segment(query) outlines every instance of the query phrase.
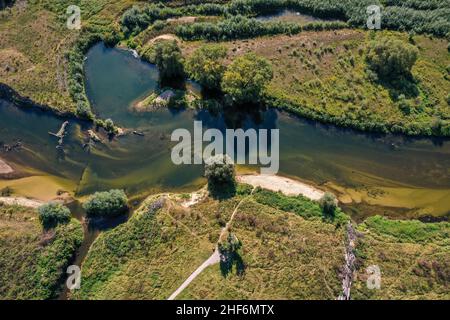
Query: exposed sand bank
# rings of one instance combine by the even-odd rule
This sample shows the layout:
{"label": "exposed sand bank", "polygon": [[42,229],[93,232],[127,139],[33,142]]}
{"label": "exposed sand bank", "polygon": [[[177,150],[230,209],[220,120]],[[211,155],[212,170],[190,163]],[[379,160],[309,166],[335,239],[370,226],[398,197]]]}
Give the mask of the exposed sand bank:
{"label": "exposed sand bank", "polygon": [[36,208],[37,208],[43,204],[45,203],[37,200],[36,200],[19,197],[0,197],[0,203],[3,203],[7,205],[17,205],[25,207]]}
{"label": "exposed sand bank", "polygon": [[0,174],[8,174],[13,172],[14,171],[4,160],[0,159]]}
{"label": "exposed sand bank", "polygon": [[249,184],[256,187],[259,187],[274,191],[280,191],[284,194],[289,195],[298,195],[300,194],[312,200],[319,200],[323,196],[325,192],[312,186],[302,182],[288,178],[280,176],[274,175],[264,175],[253,174],[249,175],[243,175],[237,176],[237,180],[240,182]]}

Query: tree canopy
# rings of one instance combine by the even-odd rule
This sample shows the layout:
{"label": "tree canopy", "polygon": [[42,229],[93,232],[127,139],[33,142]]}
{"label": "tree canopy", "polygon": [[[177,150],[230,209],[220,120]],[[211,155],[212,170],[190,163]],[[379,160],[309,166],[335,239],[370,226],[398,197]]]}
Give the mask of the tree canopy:
{"label": "tree canopy", "polygon": [[205,164],[205,175],[208,180],[208,183],[215,184],[230,183],[234,183],[235,175],[235,171],[233,162],[229,156],[220,154],[206,159]]}
{"label": "tree canopy", "polygon": [[268,83],[273,77],[272,66],[268,60],[253,53],[249,53],[234,60],[228,67],[224,75],[222,83],[222,90],[231,97],[234,103],[241,104],[259,102]]}
{"label": "tree canopy", "polygon": [[165,81],[172,80],[184,77],[185,73],[184,70],[183,59],[181,51],[176,41],[161,41],[156,43],[154,50],[154,55],[153,59],[158,68],[160,73],[160,77],[161,81]]}
{"label": "tree canopy", "polygon": [[397,39],[381,38],[381,39],[373,41],[369,44],[367,52],[366,59],[369,68],[377,74],[379,78],[383,80],[396,79],[404,77],[409,77],[411,73],[411,70],[417,59],[418,55],[418,49],[412,45]]}
{"label": "tree canopy", "polygon": [[104,192],[97,192],[90,197],[87,202],[83,203],[83,208],[85,209],[88,216],[116,216],[125,213],[128,209],[128,200],[126,195],[123,190],[112,190]]}
{"label": "tree canopy", "polygon": [[70,210],[62,204],[54,202],[50,202],[39,207],[38,210],[39,215],[39,219],[42,225],[45,229],[54,228],[60,223],[64,224],[69,222],[71,217],[70,214]]}
{"label": "tree canopy", "polygon": [[224,64],[224,58],[226,57],[227,51],[224,46],[215,44],[208,44],[210,45],[205,45],[196,50],[189,59],[186,68],[190,77],[208,89],[220,89],[222,78],[226,68]]}

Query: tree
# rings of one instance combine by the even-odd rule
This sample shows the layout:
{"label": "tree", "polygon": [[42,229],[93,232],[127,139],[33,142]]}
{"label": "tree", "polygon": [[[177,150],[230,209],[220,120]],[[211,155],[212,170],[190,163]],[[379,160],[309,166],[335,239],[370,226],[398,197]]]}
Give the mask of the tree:
{"label": "tree", "polygon": [[229,232],[226,241],[220,241],[218,245],[218,249],[220,254],[220,268],[223,276],[226,277],[232,270],[233,265],[237,265],[236,266],[237,275],[242,276],[245,271],[245,265],[243,260],[240,254],[240,250],[242,249],[242,242],[237,238],[235,234]]}
{"label": "tree", "polygon": [[64,224],[68,223],[71,217],[69,209],[63,205],[59,203],[54,202],[50,202],[39,207],[38,210],[39,215],[39,219],[43,227],[47,229],[56,227],[59,223]]}
{"label": "tree", "polygon": [[187,71],[190,77],[198,82],[206,88],[214,90],[220,89],[222,78],[225,71],[224,58],[226,57],[227,51],[223,45],[211,44],[209,45],[204,45],[195,51],[190,58],[186,66]]}
{"label": "tree", "polygon": [[231,196],[235,193],[236,189],[235,176],[235,170],[233,162],[229,156],[221,154],[208,158],[210,159],[205,160],[205,176],[208,181],[208,188],[210,192],[213,197],[226,198]]}
{"label": "tree", "polygon": [[105,192],[97,192],[88,199],[88,201],[83,204],[83,208],[85,209],[88,216],[117,216],[124,213],[128,210],[128,200],[126,195],[123,190],[112,190]]}
{"label": "tree", "polygon": [[335,197],[332,193],[328,192],[326,192],[321,198],[319,201],[320,206],[324,214],[330,216],[334,216],[336,208],[337,208],[337,201]]}
{"label": "tree", "polygon": [[221,154],[211,157],[205,161],[205,175],[208,180],[208,183],[216,184],[233,183],[235,182],[235,172],[234,165],[230,157],[226,155]]}
{"label": "tree", "polygon": [[412,45],[396,39],[383,38],[376,41],[372,41],[369,45],[367,50],[366,61],[370,69],[378,75],[379,79],[386,80],[396,80],[401,78],[410,77],[412,68],[416,61],[418,56],[418,49]]}
{"label": "tree", "polygon": [[178,46],[176,40],[172,41],[161,41],[156,43],[154,50],[154,59],[153,59],[159,70],[161,82],[163,82],[183,78],[185,74],[184,70],[182,54],[180,49]]}
{"label": "tree", "polygon": [[232,98],[233,102],[239,104],[259,102],[268,82],[272,79],[273,75],[272,67],[269,61],[252,53],[249,53],[236,59],[230,64],[224,74],[222,84],[222,90]]}
{"label": "tree", "polygon": [[104,129],[110,134],[116,134],[117,132],[117,128],[116,128],[112,119],[106,119],[103,124],[104,124]]}

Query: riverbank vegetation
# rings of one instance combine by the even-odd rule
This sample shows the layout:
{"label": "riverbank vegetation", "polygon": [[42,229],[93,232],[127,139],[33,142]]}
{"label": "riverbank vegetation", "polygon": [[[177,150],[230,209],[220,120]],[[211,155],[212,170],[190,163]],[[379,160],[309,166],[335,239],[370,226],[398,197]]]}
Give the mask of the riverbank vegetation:
{"label": "riverbank vegetation", "polygon": [[64,224],[60,224],[49,230],[44,230],[39,223],[37,210],[18,206],[8,206],[0,203],[0,264],[1,268],[0,279],[0,299],[47,299],[56,298],[61,289],[66,273],[66,269],[83,239],[83,229],[80,223],[74,219]]}
{"label": "riverbank vegetation", "polygon": [[[258,203],[248,196],[248,192],[220,201],[207,197],[188,209],[182,207],[170,196],[150,196],[129,221],[113,230],[103,233],[93,244],[82,268],[83,280],[80,290],[73,292],[72,299],[90,299],[106,297],[113,299],[167,299],[188,276],[211,255],[223,228],[239,202],[244,200],[237,212],[232,227],[232,233],[241,243],[239,254],[243,273],[237,272],[235,266],[224,276],[218,264],[207,269],[182,295],[195,298],[304,298],[319,297],[332,299],[340,290],[338,271],[343,259],[341,244],[343,239],[343,229],[317,221],[308,221],[297,215],[278,210]],[[298,281],[301,273],[311,281]],[[255,286],[265,289],[254,290]]]}
{"label": "riverbank vegetation", "polygon": [[83,205],[83,208],[86,210],[86,214],[90,217],[112,217],[120,215],[125,213],[128,209],[128,199],[126,195],[123,190],[109,190],[111,191],[98,192],[94,193]]}
{"label": "riverbank vegetation", "polygon": [[[356,280],[352,290],[352,298],[357,299],[449,299],[448,286],[450,282],[450,244],[449,240],[450,226],[449,222],[433,223],[423,223],[415,220],[407,221],[390,220],[379,216],[368,218],[358,229],[360,233],[357,243],[357,259],[359,268]],[[381,288],[377,290],[369,290],[366,285],[368,274],[365,269],[372,265],[377,265],[381,272]]]}
{"label": "riverbank vegetation", "polygon": [[62,204],[54,202],[49,203],[45,204],[38,208],[39,215],[39,219],[43,227],[46,229],[54,228],[59,224],[67,224],[70,220],[70,210]]}
{"label": "riverbank vegetation", "polygon": [[[250,194],[251,187],[239,184],[236,196],[220,201],[207,197],[194,204],[188,209],[179,203],[183,197],[168,194],[149,196],[128,222],[99,236],[92,246],[83,266],[83,281],[80,289],[71,295],[71,299],[167,299],[190,274],[210,256],[219,238],[220,231],[229,219],[238,203],[242,201],[236,213],[229,233],[222,238],[219,246],[229,259],[206,268],[177,298],[185,299],[335,299],[341,292],[341,271],[344,261],[344,247],[347,219],[338,224],[322,219],[323,212],[319,204],[302,197],[290,197],[265,190],[259,189]],[[397,221],[375,216],[356,226],[355,250],[357,258],[355,266],[358,274],[351,291],[353,299],[395,298],[400,299],[425,298],[429,299],[444,298],[449,278],[447,270],[450,256],[448,252],[448,239],[450,227],[448,223],[425,223],[417,221]],[[365,269],[371,265],[378,265],[382,272],[381,289],[369,289],[366,285],[368,274]],[[347,216],[338,209],[336,213],[343,217]]]}
{"label": "riverbank vegetation", "polygon": [[[272,64],[274,76],[268,85],[264,100],[265,105],[280,108],[311,119],[366,131],[403,133],[410,135],[423,135],[450,136],[450,116],[447,98],[450,79],[446,70],[448,62],[447,40],[414,35],[415,45],[409,44],[407,34],[386,31],[368,32],[346,29],[336,31],[307,32],[292,36],[263,37],[250,40],[223,41],[218,43],[227,48],[226,64],[230,64],[235,59],[248,53],[254,53],[266,59]],[[397,60],[400,69],[402,64],[408,65],[403,76],[387,81],[373,71],[372,46],[378,46],[385,41],[394,42],[410,51],[406,56],[400,53]],[[195,42],[185,42],[181,46],[185,55],[189,57],[199,44]],[[391,64],[384,64],[386,68],[396,68]]]}

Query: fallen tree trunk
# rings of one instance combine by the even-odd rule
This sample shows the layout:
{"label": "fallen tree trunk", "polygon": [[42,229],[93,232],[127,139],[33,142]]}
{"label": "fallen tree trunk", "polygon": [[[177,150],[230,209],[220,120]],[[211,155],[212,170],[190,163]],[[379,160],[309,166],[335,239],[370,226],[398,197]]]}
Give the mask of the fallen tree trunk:
{"label": "fallen tree trunk", "polygon": [[59,147],[62,147],[64,140],[64,138],[66,134],[66,130],[69,123],[69,121],[65,121],[62,125],[60,129],[57,133],[48,132],[49,134],[58,138],[59,138],[58,143],[57,149]]}

